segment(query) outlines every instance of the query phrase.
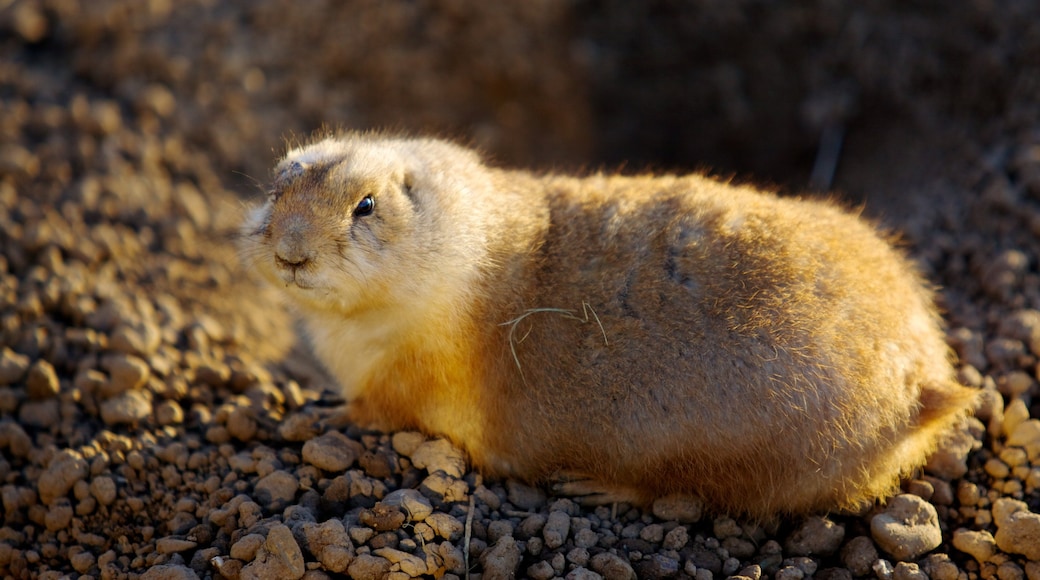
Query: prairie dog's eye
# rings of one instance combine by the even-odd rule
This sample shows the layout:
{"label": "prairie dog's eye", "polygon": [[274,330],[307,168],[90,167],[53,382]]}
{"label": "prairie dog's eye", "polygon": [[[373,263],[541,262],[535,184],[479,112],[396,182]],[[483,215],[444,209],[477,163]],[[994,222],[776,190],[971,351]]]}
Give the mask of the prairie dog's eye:
{"label": "prairie dog's eye", "polygon": [[356,207],[353,213],[355,217],[363,217],[371,214],[374,210],[374,200],[372,196],[368,195],[361,200]]}

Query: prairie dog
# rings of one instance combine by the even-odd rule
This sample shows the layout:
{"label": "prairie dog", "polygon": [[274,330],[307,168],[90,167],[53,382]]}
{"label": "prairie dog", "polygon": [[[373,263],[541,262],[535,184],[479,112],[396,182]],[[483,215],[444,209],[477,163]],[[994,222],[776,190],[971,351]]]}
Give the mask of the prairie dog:
{"label": "prairie dog", "polygon": [[594,500],[646,503],[663,494],[684,493],[701,497],[713,510],[762,518],[833,509],[855,509],[894,490],[900,477],[922,465],[947,430],[972,407],[975,392],[956,383],[932,294],[909,261],[868,223],[828,202],[780,197],[698,176],[541,175],[488,167],[475,152],[444,141],[347,132],[291,149],[277,166],[267,201],[251,211],[242,228],[243,261],[283,290],[295,305],[319,357],[339,382],[358,423],[382,429],[418,429],[456,442],[485,474],[560,484],[558,490]]}

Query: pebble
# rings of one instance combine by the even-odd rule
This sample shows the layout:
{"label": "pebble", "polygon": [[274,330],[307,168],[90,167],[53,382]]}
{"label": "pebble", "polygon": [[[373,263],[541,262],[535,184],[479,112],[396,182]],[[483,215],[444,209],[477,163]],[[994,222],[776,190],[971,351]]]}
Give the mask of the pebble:
{"label": "pebble", "polygon": [[336,573],[345,572],[355,556],[355,548],[342,522],[338,519],[330,519],[320,524],[308,522],[301,524],[300,529],[306,540],[307,548],[328,571]]}
{"label": "pebble", "polygon": [[256,554],[254,559],[241,570],[241,580],[251,579],[261,580],[284,579],[297,580],[303,577],[306,570],[303,554],[290,529],[282,523],[271,525],[265,541]]}
{"label": "pebble", "polygon": [[18,410],[18,422],[25,426],[43,429],[50,429],[60,424],[61,420],[61,409],[59,400],[56,397],[44,400],[28,400],[21,404]]}
{"label": "pebble", "polygon": [[602,576],[599,574],[580,566],[578,566],[572,570],[565,576],[565,580],[601,580]]}
{"label": "pebble", "polygon": [[398,529],[404,524],[407,519],[405,514],[399,507],[386,504],[380,502],[370,509],[364,509],[359,514],[359,521],[363,524],[379,532],[389,531]]}
{"label": "pebble", "polygon": [[412,453],[410,457],[414,465],[421,469],[425,469],[431,474],[439,471],[454,478],[462,478],[466,470],[465,458],[461,451],[445,439],[433,439],[421,443]]}
{"label": "pebble", "polygon": [[521,550],[512,536],[504,536],[490,548],[484,551],[480,558],[483,569],[483,580],[508,580],[513,578],[519,566],[521,558]]}
{"label": "pebble", "polygon": [[425,559],[419,557],[393,548],[382,548],[373,551],[373,554],[384,558],[399,569],[402,572],[413,578],[421,576],[427,573],[427,567]]}
{"label": "pebble", "polygon": [[319,435],[320,431],[319,417],[307,411],[301,411],[289,415],[278,425],[278,433],[280,437],[286,441],[293,442],[305,442]]}
{"label": "pebble", "polygon": [[821,516],[812,516],[803,521],[791,534],[785,542],[784,547],[786,551],[793,555],[804,556],[816,555],[825,556],[835,553],[841,545],[845,532],[844,526]]}
{"label": "pebble", "polygon": [[1025,447],[1031,444],[1040,443],[1040,420],[1036,419],[1029,419],[1019,423],[1011,432],[1008,436],[1006,444],[1010,446],[1016,446]]}
{"label": "pebble", "polygon": [[100,405],[100,414],[103,422],[108,426],[131,425],[136,425],[151,416],[153,409],[151,401],[145,393],[137,390],[128,391],[104,401]]}
{"label": "pebble", "polygon": [[1040,514],[1030,512],[1027,505],[1023,502],[1007,498],[999,498],[993,505],[993,518],[997,528],[995,539],[998,549],[1010,553],[1023,555],[1030,560],[1040,561]]}
{"label": "pebble", "polygon": [[340,432],[331,431],[304,443],[302,451],[303,461],[326,471],[337,473],[345,471],[351,467],[364,450],[359,443],[348,438]]}
{"label": "pebble", "polygon": [[29,368],[26,380],[26,393],[30,399],[39,400],[48,399],[55,396],[59,393],[60,389],[59,379],[53,366],[45,360],[40,359]]}
{"label": "pebble", "polygon": [[841,551],[841,560],[854,576],[866,576],[872,572],[871,564],[878,559],[878,553],[871,539],[866,536],[858,536],[848,541]]}
{"label": "pebble", "polygon": [[253,417],[253,413],[249,407],[241,406],[235,406],[229,414],[227,418],[226,427],[228,434],[232,437],[240,441],[245,442],[252,441],[258,430],[258,425]]}
{"label": "pebble", "polygon": [[605,580],[634,580],[636,577],[636,573],[627,559],[622,558],[616,554],[609,552],[602,552],[591,557],[589,564],[590,568],[602,576]]}
{"label": "pebble", "polygon": [[104,398],[112,397],[128,391],[142,388],[147,382],[150,375],[150,368],[145,361],[135,356],[126,354],[114,354],[105,357],[102,362],[102,367],[109,372],[109,379],[102,387],[100,395]]}
{"label": "pebble", "polygon": [[997,547],[994,537],[987,530],[976,531],[964,528],[955,530],[952,537],[952,543],[955,549],[970,555],[981,564],[986,562],[996,553]]}
{"label": "pebble", "polygon": [[921,568],[931,580],[957,580],[960,576],[960,571],[957,566],[951,559],[949,555],[944,553],[935,553],[928,556],[921,561]]}
{"label": "pebble", "polygon": [[408,520],[412,522],[419,522],[423,521],[433,513],[433,507],[429,500],[418,491],[413,489],[400,489],[387,494],[381,501],[382,504],[399,507],[408,516]]}
{"label": "pebble", "polygon": [[550,513],[542,531],[542,535],[545,542],[545,546],[550,549],[554,549],[560,547],[566,541],[569,534],[570,526],[570,516],[565,512],[557,510]]}
{"label": "pebble", "polygon": [[933,476],[946,480],[955,480],[964,476],[968,472],[967,459],[968,454],[973,448],[976,441],[972,435],[964,430],[954,430],[944,442],[930,457],[925,467],[926,471]]}
{"label": "pebble", "polygon": [[382,557],[369,554],[359,554],[351,563],[347,569],[347,575],[349,578],[362,579],[369,579],[386,578],[390,572],[391,564],[388,560]]}
{"label": "pebble", "polygon": [[12,457],[27,457],[33,449],[33,442],[22,426],[15,422],[6,419],[0,421],[0,448],[6,448]]}
{"label": "pebble", "polygon": [[156,551],[161,554],[168,554],[182,552],[195,549],[198,545],[196,542],[174,537],[166,537],[159,539],[156,543]]}
{"label": "pebble", "polygon": [[1002,426],[1004,436],[1009,437],[1020,424],[1030,419],[1029,411],[1025,403],[1022,398],[1015,398],[1008,403],[1004,411],[1004,418]]}
{"label": "pebble", "polygon": [[430,475],[422,481],[419,487],[420,492],[429,499],[437,504],[447,504],[465,501],[469,490],[467,483],[463,480],[455,478],[440,471]]}
{"label": "pebble", "polygon": [[432,514],[425,519],[425,523],[430,526],[437,535],[442,538],[451,541],[455,541],[463,535],[464,531],[464,523],[449,514],[441,512],[432,513]]}
{"label": "pebble", "polygon": [[276,470],[261,478],[256,484],[254,490],[254,496],[260,505],[264,506],[271,510],[281,510],[292,502],[296,497],[296,493],[299,488],[299,481],[295,476],[288,472],[280,470]]}
{"label": "pebble", "polygon": [[870,522],[871,535],[879,547],[897,559],[903,561],[914,559],[938,547],[942,542],[942,534],[934,506],[917,496],[909,494],[901,494],[891,499],[882,512],[874,516]]}
{"label": "pebble", "polygon": [[425,435],[419,432],[413,431],[403,431],[392,434],[391,438],[391,445],[395,452],[406,457],[410,457],[426,439]]}
{"label": "pebble", "polygon": [[243,536],[231,545],[229,554],[232,558],[248,562],[254,560],[257,552],[267,539],[260,534],[252,533]]}
{"label": "pebble", "polygon": [[545,504],[547,497],[544,491],[538,488],[530,486],[514,480],[506,480],[507,500],[516,507],[523,510],[534,510]]}
{"label": "pebble", "polygon": [[910,562],[898,562],[895,567],[893,573],[893,580],[929,580],[928,576],[920,568],[918,564]]}
{"label": "pebble", "polygon": [[84,480],[88,474],[88,464],[81,454],[71,449],[64,449],[56,454],[51,460],[46,469],[40,476],[38,482],[38,490],[40,501],[45,505],[49,505],[59,498],[65,497],[77,482]]}
{"label": "pebble", "polygon": [[9,348],[5,346],[0,351],[0,385],[5,385],[15,383],[21,381],[26,375],[29,369],[31,361],[30,357],[13,351]]}
{"label": "pebble", "polygon": [[179,564],[162,564],[150,567],[145,573],[141,575],[141,580],[199,580],[199,576],[192,568]]}
{"label": "pebble", "polygon": [[673,494],[656,499],[652,505],[652,512],[655,517],[665,521],[673,521],[685,524],[697,523],[701,518],[703,511],[703,502],[699,499],[691,496],[680,494]]}

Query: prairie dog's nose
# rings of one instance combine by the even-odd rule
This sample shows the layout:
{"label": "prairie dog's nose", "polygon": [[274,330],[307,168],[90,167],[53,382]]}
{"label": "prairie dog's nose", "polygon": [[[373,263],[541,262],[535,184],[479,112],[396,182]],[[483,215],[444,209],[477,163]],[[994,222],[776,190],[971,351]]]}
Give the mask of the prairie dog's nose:
{"label": "prairie dog's nose", "polygon": [[275,246],[274,251],[276,261],[279,266],[286,269],[296,270],[307,265],[313,258],[314,252],[309,246],[304,232],[297,228],[291,228],[283,234]]}

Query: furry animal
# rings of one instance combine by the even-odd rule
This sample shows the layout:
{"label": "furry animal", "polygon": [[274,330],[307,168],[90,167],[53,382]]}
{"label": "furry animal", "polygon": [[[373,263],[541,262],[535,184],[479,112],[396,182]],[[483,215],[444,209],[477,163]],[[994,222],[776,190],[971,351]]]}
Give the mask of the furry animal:
{"label": "furry animal", "polygon": [[827,201],[785,198],[699,176],[539,175],[490,167],[474,152],[445,141],[346,132],[294,148],[278,163],[268,199],[250,213],[243,227],[242,254],[247,265],[284,290],[302,318],[316,353],[339,382],[358,423],[386,430],[417,429],[451,439],[487,474],[558,485],[556,490],[598,501],[645,503],[670,492],[696,495],[717,511],[767,518],[782,514],[856,508],[894,490],[900,478],[923,464],[942,437],[972,406],[975,392],[956,383],[932,293],[910,262],[867,222]]}

